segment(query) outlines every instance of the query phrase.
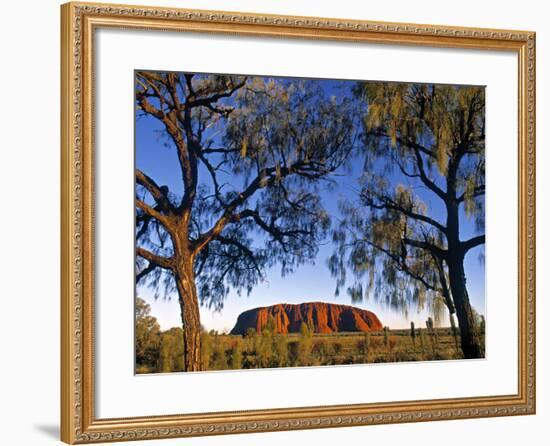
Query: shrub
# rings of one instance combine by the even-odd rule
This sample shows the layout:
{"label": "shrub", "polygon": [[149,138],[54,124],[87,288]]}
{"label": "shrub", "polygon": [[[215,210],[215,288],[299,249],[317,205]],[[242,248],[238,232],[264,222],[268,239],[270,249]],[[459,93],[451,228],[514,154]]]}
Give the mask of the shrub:
{"label": "shrub", "polygon": [[231,368],[234,369],[241,369],[243,366],[242,340],[241,338],[237,338],[234,343],[233,347],[231,351]]}
{"label": "shrub", "polygon": [[161,334],[160,348],[159,353],[159,362],[158,371],[163,373],[179,371],[184,371],[184,366],[183,331],[181,328],[172,328],[166,331]]}
{"label": "shrub", "polygon": [[274,343],[274,348],[276,355],[277,367],[283,367],[289,365],[289,355],[287,343],[285,336],[276,336]]}
{"label": "shrub", "polygon": [[142,298],[137,298],[135,308],[136,321],[135,328],[135,347],[136,365],[137,369],[144,370],[158,371],[159,365],[159,359],[161,336],[160,327],[156,318],[150,315],[151,308]]}
{"label": "shrub", "polygon": [[366,332],[365,332],[362,340],[357,341],[357,349],[359,353],[363,356],[363,360],[365,363],[368,362],[368,359],[370,347],[370,333]]}
{"label": "shrub", "polygon": [[433,354],[434,353],[436,352],[437,342],[438,342],[435,331],[434,330],[434,323],[432,318],[428,317],[426,324],[429,336],[431,341]]}
{"label": "shrub", "polygon": [[202,370],[209,370],[210,368],[211,357],[213,348],[211,336],[204,330],[201,334],[201,354]]}
{"label": "shrub", "polygon": [[425,353],[425,339],[424,332],[420,329],[418,329],[419,340],[420,340],[421,351],[424,356]]}
{"label": "shrub", "polygon": [[224,348],[221,342],[219,342],[218,336],[216,336],[213,350],[212,354],[211,365],[211,369],[216,370],[224,370],[228,368],[226,353]]}
{"label": "shrub", "polygon": [[302,322],[300,329],[300,338],[298,342],[298,357],[297,359],[298,365],[311,365],[312,336],[312,331],[306,324]]}
{"label": "shrub", "polygon": [[267,329],[264,329],[261,336],[256,336],[255,349],[258,363],[258,367],[268,367],[272,365],[273,352],[272,350],[273,344],[273,340],[271,332]]}

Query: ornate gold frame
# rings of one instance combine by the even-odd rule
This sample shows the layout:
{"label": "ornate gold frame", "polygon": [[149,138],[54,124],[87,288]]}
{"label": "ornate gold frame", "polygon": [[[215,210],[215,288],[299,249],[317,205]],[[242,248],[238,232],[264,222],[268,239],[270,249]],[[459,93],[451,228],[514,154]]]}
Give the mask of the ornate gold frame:
{"label": "ornate gold frame", "polygon": [[[535,413],[535,36],[533,32],[298,17],[82,3],[67,3],[61,7],[61,104],[61,222],[61,318],[62,322],[61,357],[61,439],[68,443],[84,443],[330,427],[531,414]],[[519,281],[518,292],[519,318],[518,394],[481,397],[369,404],[290,408],[233,412],[112,419],[96,419],[94,415],[93,315],[94,311],[93,166],[93,31],[101,27],[135,28],[189,32],[242,34],[257,36],[283,36],[289,38],[319,39],[510,51],[517,54],[519,70],[519,134],[518,145],[519,167]]]}

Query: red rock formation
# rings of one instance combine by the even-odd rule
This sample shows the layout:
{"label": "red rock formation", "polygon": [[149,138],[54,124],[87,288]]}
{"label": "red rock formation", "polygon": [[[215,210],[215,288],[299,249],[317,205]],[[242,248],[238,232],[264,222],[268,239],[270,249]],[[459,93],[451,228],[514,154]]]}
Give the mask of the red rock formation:
{"label": "red rock formation", "polygon": [[315,333],[352,332],[356,331],[365,332],[383,330],[383,325],[373,312],[348,305],[343,305],[319,302],[308,302],[300,304],[279,304],[266,307],[260,307],[245,311],[238,316],[235,327],[231,330],[231,334],[245,334],[247,329],[252,328],[259,332],[266,326],[269,315],[274,316],[276,332],[282,334],[299,332],[302,322],[314,327]]}

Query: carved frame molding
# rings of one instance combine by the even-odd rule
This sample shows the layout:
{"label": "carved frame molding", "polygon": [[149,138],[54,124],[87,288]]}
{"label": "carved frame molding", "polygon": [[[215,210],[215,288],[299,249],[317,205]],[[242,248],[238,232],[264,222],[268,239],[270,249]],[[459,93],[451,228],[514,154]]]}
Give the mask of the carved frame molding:
{"label": "carved frame molding", "polygon": [[[303,17],[83,3],[67,3],[62,6],[61,43],[62,86],[61,93],[62,146],[61,151],[61,218],[62,222],[61,267],[62,352],[61,439],[70,444],[302,429],[531,414],[535,412],[535,33],[531,32]],[[99,27],[134,28],[188,32],[207,32],[294,38],[318,39],[511,51],[517,53],[519,65],[518,129],[519,185],[519,267],[518,290],[519,319],[518,394],[482,397],[371,404],[292,408],[230,412],[114,419],[94,419],[93,345],[93,255],[93,131],[93,32]]]}

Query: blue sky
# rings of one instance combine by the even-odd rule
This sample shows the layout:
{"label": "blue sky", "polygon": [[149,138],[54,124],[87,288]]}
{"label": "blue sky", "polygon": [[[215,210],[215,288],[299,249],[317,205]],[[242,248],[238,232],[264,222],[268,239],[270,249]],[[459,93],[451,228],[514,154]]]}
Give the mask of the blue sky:
{"label": "blue sky", "polygon": [[[320,301],[347,304],[352,304],[350,297],[344,292],[335,298],[335,281],[326,265],[326,261],[333,251],[333,245],[327,240],[320,248],[314,263],[300,266],[294,274],[281,277],[280,268],[276,266],[267,270],[266,281],[256,286],[248,297],[243,293],[240,297],[233,289],[227,297],[222,312],[217,312],[201,307],[201,322],[207,329],[230,330],[234,325],[238,315],[243,311],[255,307],[281,303],[299,303],[311,301]],[[162,127],[154,118],[147,117],[136,120],[136,166],[161,185],[168,185],[171,191],[178,193],[182,192],[181,180],[175,151],[160,134]],[[342,199],[352,199],[354,195],[352,188],[357,188],[357,179],[360,174],[362,162],[359,158],[350,163],[353,167],[338,171],[335,179],[336,187],[322,190],[321,196],[325,206],[333,218],[338,218],[338,201]],[[479,247],[468,252],[465,262],[467,285],[472,304],[478,312],[485,314],[485,267],[479,260],[479,254],[483,248]],[[181,325],[180,311],[176,294],[168,299],[154,299],[154,291],[138,285],[136,293],[151,305],[152,315],[156,317],[163,329]],[[354,303],[353,305],[373,311],[378,315],[383,324],[395,328],[409,327],[411,321],[422,327],[429,313],[411,307],[407,315],[390,310],[371,298],[361,303]],[[320,82],[325,95],[349,95],[353,81],[315,80]],[[419,195],[427,203],[429,215],[444,223],[443,208],[438,198],[433,195],[420,191]],[[466,239],[475,234],[474,222],[461,215],[461,238]],[[262,243],[262,237],[258,234],[257,242]],[[395,182],[403,182],[396,177]]]}

